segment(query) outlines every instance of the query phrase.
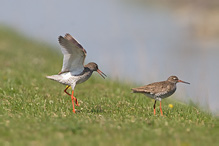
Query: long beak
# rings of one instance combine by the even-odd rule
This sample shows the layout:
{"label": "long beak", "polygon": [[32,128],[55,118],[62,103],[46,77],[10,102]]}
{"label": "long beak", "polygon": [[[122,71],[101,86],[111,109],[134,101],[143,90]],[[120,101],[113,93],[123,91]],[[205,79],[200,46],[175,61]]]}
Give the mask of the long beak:
{"label": "long beak", "polygon": [[105,79],[107,77],[106,74],[105,74],[101,71],[98,69],[97,72]]}
{"label": "long beak", "polygon": [[180,80],[178,80],[178,82],[187,83],[185,84],[190,84],[190,83]]}

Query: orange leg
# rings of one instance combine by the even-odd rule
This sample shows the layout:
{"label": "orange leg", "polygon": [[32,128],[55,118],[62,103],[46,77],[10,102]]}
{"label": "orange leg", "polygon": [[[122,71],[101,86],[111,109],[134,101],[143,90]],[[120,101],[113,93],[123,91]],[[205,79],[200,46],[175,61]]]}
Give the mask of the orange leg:
{"label": "orange leg", "polygon": [[160,103],[160,108],[161,116],[163,116],[163,114],[161,106],[161,100]]}
{"label": "orange leg", "polygon": [[72,95],[71,96],[73,108],[73,113],[75,113],[74,100],[75,97],[73,96],[74,92],[72,89]]}
{"label": "orange leg", "polygon": [[[67,89],[71,86],[67,86],[65,90],[64,91],[67,95],[71,96],[67,91]],[[74,97],[74,99],[77,107],[78,106],[79,106],[77,99]]]}
{"label": "orange leg", "polygon": [[155,99],[154,108],[154,115],[156,115],[155,104],[156,106],[156,101]]}

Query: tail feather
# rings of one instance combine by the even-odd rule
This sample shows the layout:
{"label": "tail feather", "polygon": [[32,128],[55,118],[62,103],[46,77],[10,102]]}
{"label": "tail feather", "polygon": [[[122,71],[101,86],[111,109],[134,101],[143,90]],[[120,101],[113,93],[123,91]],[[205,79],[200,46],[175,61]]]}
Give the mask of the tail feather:
{"label": "tail feather", "polygon": [[132,93],[144,93],[144,90],[143,89],[135,88],[130,89],[132,90]]}
{"label": "tail feather", "polygon": [[136,92],[135,88],[130,89],[132,90],[131,93],[137,93],[137,90]]}
{"label": "tail feather", "polygon": [[63,78],[59,75],[52,75],[50,76],[46,76],[46,78],[57,81],[59,81]]}

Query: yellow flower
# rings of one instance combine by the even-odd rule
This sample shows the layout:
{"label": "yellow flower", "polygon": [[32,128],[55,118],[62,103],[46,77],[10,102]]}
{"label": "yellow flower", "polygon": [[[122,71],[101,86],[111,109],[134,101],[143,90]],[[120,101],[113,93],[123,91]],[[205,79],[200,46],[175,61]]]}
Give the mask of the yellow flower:
{"label": "yellow flower", "polygon": [[167,105],[170,107],[168,108],[173,108],[173,105],[171,104]]}

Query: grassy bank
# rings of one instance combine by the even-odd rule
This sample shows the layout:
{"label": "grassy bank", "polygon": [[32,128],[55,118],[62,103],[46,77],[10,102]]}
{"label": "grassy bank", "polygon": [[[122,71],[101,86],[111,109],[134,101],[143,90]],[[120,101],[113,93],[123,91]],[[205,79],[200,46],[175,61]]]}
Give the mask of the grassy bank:
{"label": "grassy bank", "polygon": [[[62,63],[62,55],[55,51],[50,46],[40,44],[22,37],[5,28],[0,30],[0,122],[0,145],[98,145],[156,145],[160,144],[165,145],[215,145],[219,142],[218,138],[219,130],[218,120],[207,113],[205,113],[194,107],[176,102],[170,99],[164,100],[162,105],[165,117],[159,116],[159,107],[157,107],[157,116],[153,116],[153,100],[147,98],[142,95],[130,93],[130,88],[134,85],[122,84],[109,80],[104,80],[98,75],[93,76],[86,82],[76,87],[75,94],[79,101],[80,107],[76,107],[78,111],[77,115],[72,113],[72,106],[70,97],[63,93],[65,86],[49,80],[44,76],[54,74],[60,71]],[[173,109],[168,107],[170,103],[174,105]]]}

